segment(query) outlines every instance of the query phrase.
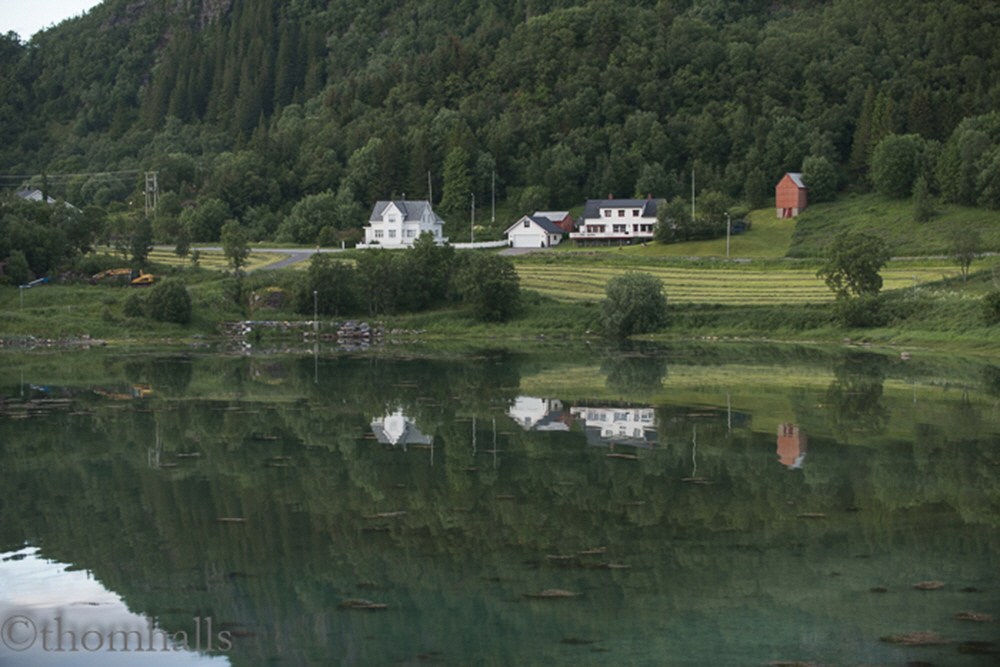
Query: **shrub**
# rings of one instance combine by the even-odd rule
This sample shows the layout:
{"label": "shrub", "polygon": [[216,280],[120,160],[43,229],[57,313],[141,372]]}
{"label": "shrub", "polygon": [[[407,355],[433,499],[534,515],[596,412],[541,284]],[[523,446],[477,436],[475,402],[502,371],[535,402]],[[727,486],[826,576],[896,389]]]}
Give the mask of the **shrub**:
{"label": "shrub", "polygon": [[143,317],[147,315],[147,296],[144,292],[132,291],[126,296],[123,306],[123,314],[127,317]]}
{"label": "shrub", "polygon": [[170,278],[161,282],[154,287],[148,297],[148,315],[158,321],[186,324],[190,322],[192,317],[192,306],[191,299],[182,280]]}
{"label": "shrub", "polygon": [[609,280],[606,290],[607,298],[601,302],[601,326],[608,335],[618,337],[625,337],[635,334],[651,333],[663,327],[668,319],[667,300],[662,281],[649,274],[631,271]]}
{"label": "shrub", "polygon": [[986,295],[983,300],[983,317],[986,324],[990,325],[1000,323],[1000,291],[994,290]]}
{"label": "shrub", "polygon": [[520,289],[519,278],[513,264],[505,257],[494,254],[468,254],[457,278],[458,291],[475,319],[488,322],[504,322],[512,318],[520,306]]}
{"label": "shrub", "polygon": [[857,297],[838,299],[833,306],[835,319],[843,326],[853,328],[872,328],[886,325],[888,321],[888,314],[884,306],[884,300],[882,296],[874,294],[868,294]]}

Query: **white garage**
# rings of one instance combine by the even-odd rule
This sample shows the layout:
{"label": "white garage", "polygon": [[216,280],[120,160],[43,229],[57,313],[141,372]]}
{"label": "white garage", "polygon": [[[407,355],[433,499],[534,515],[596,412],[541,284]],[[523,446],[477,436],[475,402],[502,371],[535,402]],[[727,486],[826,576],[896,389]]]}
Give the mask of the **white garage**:
{"label": "white garage", "polygon": [[547,218],[539,216],[525,216],[505,231],[510,246],[514,248],[548,248],[559,244],[563,238],[564,230]]}

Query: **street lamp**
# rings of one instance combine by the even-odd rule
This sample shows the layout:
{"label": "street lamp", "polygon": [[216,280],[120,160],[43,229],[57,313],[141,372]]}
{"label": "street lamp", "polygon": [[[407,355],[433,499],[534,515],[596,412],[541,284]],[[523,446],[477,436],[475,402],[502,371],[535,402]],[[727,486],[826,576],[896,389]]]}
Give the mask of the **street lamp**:
{"label": "street lamp", "polygon": [[318,332],[318,316],[317,299],[318,291],[313,289],[314,303],[314,321],[313,319],[314,332]]}

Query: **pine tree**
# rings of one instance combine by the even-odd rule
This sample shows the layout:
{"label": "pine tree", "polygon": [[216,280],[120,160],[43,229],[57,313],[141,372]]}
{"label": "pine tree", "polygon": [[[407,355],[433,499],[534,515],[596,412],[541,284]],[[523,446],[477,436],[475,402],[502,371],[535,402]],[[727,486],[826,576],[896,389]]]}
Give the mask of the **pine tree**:
{"label": "pine tree", "polygon": [[896,133],[895,110],[893,99],[883,90],[877,96],[872,118],[869,157],[869,167],[872,153],[881,141],[888,136]]}
{"label": "pine tree", "polygon": [[875,95],[873,87],[869,86],[862,107],[861,114],[856,125],[849,165],[849,170],[852,180],[857,183],[862,183],[867,179],[868,161],[871,150],[872,125],[875,103]]}
{"label": "pine tree", "polygon": [[444,166],[444,179],[443,194],[440,205],[442,210],[449,213],[455,213],[467,209],[470,204],[470,195],[472,191],[472,179],[470,170],[468,165],[469,157],[468,153],[461,147],[456,147],[450,151],[446,158]]}
{"label": "pine tree", "polygon": [[917,134],[926,139],[937,139],[937,129],[935,125],[933,110],[927,95],[924,91],[919,91],[912,96],[908,114],[908,118],[907,125],[909,133]]}

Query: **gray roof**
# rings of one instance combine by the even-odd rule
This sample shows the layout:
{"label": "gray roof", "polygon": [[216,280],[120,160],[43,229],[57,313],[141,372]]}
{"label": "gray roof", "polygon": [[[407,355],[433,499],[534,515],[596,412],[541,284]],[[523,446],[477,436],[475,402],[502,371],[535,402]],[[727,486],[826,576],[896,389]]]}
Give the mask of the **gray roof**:
{"label": "gray roof", "polygon": [[[25,190],[17,191],[17,195],[22,198],[27,200],[39,202],[43,201],[43,194],[41,190],[37,189]],[[55,199],[50,196],[46,199],[46,203],[51,204],[57,203]]]}
{"label": "gray roof", "polygon": [[509,234],[516,228],[526,219],[530,219],[543,230],[550,234],[566,234],[565,230],[547,218],[537,214],[530,216],[524,216],[508,228],[504,233]]}
{"label": "gray roof", "polygon": [[807,189],[804,183],[802,173],[798,173],[788,172],[786,175],[790,177],[797,187]]}
{"label": "gray roof", "polygon": [[599,212],[601,208],[642,208],[642,217],[656,217],[659,203],[663,199],[656,199],[646,198],[644,199],[605,199],[587,200],[582,217],[585,219],[595,219],[601,217]]}
{"label": "gray roof", "polygon": [[562,221],[569,216],[569,211],[536,211],[531,217],[544,217],[554,222],[558,222]]}
{"label": "gray roof", "polygon": [[[425,200],[393,200],[389,201],[377,201],[370,217],[370,221],[380,221],[385,210],[390,204],[394,204],[403,214],[403,222],[418,221],[422,218],[425,209],[431,209],[431,203]],[[432,221],[445,223],[438,215],[431,210]]]}
{"label": "gray roof", "polygon": [[550,220],[549,218],[538,215],[532,215],[534,216],[529,216],[531,220],[541,227],[546,232],[554,234],[564,234],[565,230]]}

